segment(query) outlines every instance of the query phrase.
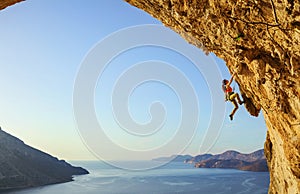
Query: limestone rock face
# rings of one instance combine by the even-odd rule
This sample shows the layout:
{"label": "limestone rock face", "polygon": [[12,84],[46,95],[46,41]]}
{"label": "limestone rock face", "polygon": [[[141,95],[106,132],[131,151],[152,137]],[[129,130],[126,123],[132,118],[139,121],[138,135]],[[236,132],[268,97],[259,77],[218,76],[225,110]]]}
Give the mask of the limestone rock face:
{"label": "limestone rock face", "polygon": [[23,1],[25,0],[1,0],[0,3],[0,10],[1,10],[9,6],[19,2]]}
{"label": "limestone rock face", "polygon": [[189,42],[208,52],[212,52],[225,61],[230,72],[237,72],[236,80],[246,102],[245,106],[251,115],[257,116],[262,109],[268,129],[267,138],[265,144],[265,152],[269,167],[271,180],[269,193],[300,193],[300,71],[300,5],[299,0],[125,0],[131,4],[146,11],[182,36]]}

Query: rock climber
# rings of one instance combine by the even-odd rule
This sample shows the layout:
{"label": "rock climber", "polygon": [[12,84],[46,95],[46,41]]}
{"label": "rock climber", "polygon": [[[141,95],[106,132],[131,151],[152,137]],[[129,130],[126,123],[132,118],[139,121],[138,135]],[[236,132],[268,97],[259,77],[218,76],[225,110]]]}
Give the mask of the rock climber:
{"label": "rock climber", "polygon": [[239,107],[237,103],[239,103],[241,105],[245,102],[241,100],[239,94],[234,92],[231,86],[230,86],[236,73],[234,73],[230,79],[229,81],[225,79],[222,81],[222,88],[225,94],[225,101],[231,101],[233,103],[234,107],[234,108],[229,116],[231,121],[232,119],[233,121],[233,117],[235,113],[238,109],[238,107]]}

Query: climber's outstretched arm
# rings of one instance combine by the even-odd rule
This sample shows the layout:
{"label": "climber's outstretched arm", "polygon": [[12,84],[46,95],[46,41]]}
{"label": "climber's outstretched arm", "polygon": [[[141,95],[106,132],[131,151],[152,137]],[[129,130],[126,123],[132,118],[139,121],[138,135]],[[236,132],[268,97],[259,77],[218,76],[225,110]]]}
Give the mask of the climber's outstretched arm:
{"label": "climber's outstretched arm", "polygon": [[237,73],[233,73],[233,74],[229,81],[227,85],[229,85],[227,86],[231,85],[232,82],[234,77],[236,74]]}

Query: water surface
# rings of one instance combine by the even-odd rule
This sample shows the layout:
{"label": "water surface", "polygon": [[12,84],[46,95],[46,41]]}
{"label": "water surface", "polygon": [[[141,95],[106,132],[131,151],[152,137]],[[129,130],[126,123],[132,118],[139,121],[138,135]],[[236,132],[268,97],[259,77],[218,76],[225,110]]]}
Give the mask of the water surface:
{"label": "water surface", "polygon": [[[132,171],[119,169],[98,161],[88,162],[71,162],[72,164],[86,168],[90,173],[89,175],[75,176],[73,182],[40,187],[11,192],[8,194],[52,194],[56,193],[65,194],[113,194],[117,193],[122,194],[136,194],[141,193],[145,194],[184,193],[223,194],[267,194],[269,182],[269,173],[265,172],[250,172],[227,169],[198,169],[189,164],[173,162],[161,167],[152,170]],[[130,161],[134,165],[137,161]],[[138,161],[145,162],[147,161]]]}

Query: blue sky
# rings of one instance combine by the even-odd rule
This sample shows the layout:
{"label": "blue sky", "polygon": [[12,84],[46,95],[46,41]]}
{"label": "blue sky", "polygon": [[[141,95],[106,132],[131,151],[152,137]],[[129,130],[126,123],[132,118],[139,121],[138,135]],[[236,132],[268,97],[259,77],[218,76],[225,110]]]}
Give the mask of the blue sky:
{"label": "blue sky", "polygon": [[[71,1],[45,0],[30,0],[0,11],[0,21],[1,25],[0,36],[0,92],[0,124],[4,130],[18,137],[28,144],[63,159],[72,160],[96,159],[87,147],[88,143],[83,140],[82,130],[78,130],[73,111],[73,92],[75,80],[83,62],[93,47],[106,37],[119,30],[133,26],[148,24],[162,24],[144,12],[137,9],[120,0],[102,1],[90,0],[86,1],[78,0]],[[126,72],[131,66],[145,60],[154,63],[164,62],[177,69],[189,79],[198,98],[199,124],[191,143],[184,152],[192,155],[199,154],[201,141],[205,135],[210,118],[212,101],[209,90],[215,90],[220,92],[221,88],[209,88],[204,76],[214,79],[214,75],[202,75],[196,71],[191,61],[175,51],[157,46],[144,46],[130,49],[113,58],[101,76],[99,76],[95,90],[95,110],[97,117],[106,130],[106,134],[117,144],[121,145],[125,149],[153,149],[174,138],[174,131],[180,120],[180,99],[170,86],[156,80],[150,80],[135,88],[128,100],[130,114],[135,122],[144,124],[150,121],[149,107],[152,102],[162,102],[166,111],[165,124],[163,128],[156,133],[155,140],[132,137],[124,132],[115,121],[110,102],[114,86],[122,73]],[[227,116],[232,108],[232,104],[226,103],[226,117],[220,131],[217,141],[209,151],[211,153],[219,153],[228,149],[232,149],[247,153],[262,148],[266,134],[266,128],[262,114],[257,118],[250,116],[243,107],[237,111],[234,121],[230,122]],[[110,150],[108,145],[100,145],[107,148],[107,153],[112,153],[104,159],[150,159],[146,156],[124,155]],[[210,54],[210,58],[215,61],[223,77],[231,78],[223,61]],[[178,151],[175,143],[165,154],[171,154]],[[165,78],[176,80],[171,74],[165,73]],[[120,42],[116,41],[111,44],[112,48],[117,47]],[[203,55],[202,51],[197,49],[199,56]],[[196,49],[190,46],[191,51]],[[123,40],[129,42],[134,40]]]}

